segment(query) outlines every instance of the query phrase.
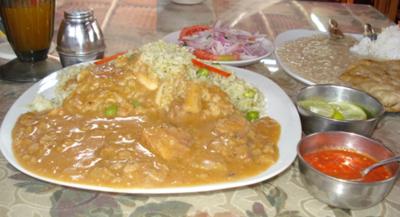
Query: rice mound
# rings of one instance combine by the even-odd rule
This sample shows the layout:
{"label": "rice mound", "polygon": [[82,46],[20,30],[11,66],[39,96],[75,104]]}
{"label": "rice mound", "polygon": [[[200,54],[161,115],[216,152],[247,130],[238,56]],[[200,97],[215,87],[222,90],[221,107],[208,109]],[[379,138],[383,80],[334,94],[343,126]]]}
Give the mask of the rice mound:
{"label": "rice mound", "polygon": [[[259,111],[261,116],[267,115],[264,112],[264,98],[262,93],[256,88],[247,83],[233,74],[227,78],[211,72],[207,77],[200,77],[196,74],[197,68],[193,65],[191,61],[194,56],[185,48],[174,44],[166,43],[162,41],[157,41],[143,46],[137,50],[129,52],[125,55],[132,55],[139,51],[140,55],[140,62],[145,64],[162,79],[172,79],[182,72],[185,72],[184,76],[191,80],[204,81],[219,86],[223,91],[227,93],[232,103],[242,112],[253,111]],[[83,65],[73,66],[62,70],[58,75],[59,82],[55,92],[55,98],[50,100],[40,95],[36,97],[29,107],[30,111],[43,111],[61,106],[63,101],[74,89],[73,80],[79,78],[79,74],[82,69],[88,65]],[[254,91],[255,95],[250,98],[245,96],[245,93],[250,90]]]}
{"label": "rice mound", "polygon": [[378,35],[376,40],[374,41],[367,37],[365,37],[357,44],[350,48],[350,51],[364,57],[379,60],[396,60],[400,59],[400,27],[394,25],[383,29],[383,31]]}
{"label": "rice mound", "polygon": [[[187,48],[176,45],[177,44],[166,43],[162,41],[159,41],[147,44],[140,48],[141,55],[140,60],[149,65],[151,69],[161,78],[166,79],[170,76],[174,75],[181,70],[185,71],[189,79],[203,81],[219,86],[222,90],[228,94],[232,102],[239,110],[244,112],[249,111],[258,111],[262,115],[266,115],[263,113],[264,103],[264,98],[261,92],[256,88],[247,83],[233,74],[227,78],[211,72],[208,77],[200,77],[196,75],[197,68],[193,65],[191,61],[194,57],[188,50]],[[245,97],[245,93],[250,89],[256,93],[252,98]]]}

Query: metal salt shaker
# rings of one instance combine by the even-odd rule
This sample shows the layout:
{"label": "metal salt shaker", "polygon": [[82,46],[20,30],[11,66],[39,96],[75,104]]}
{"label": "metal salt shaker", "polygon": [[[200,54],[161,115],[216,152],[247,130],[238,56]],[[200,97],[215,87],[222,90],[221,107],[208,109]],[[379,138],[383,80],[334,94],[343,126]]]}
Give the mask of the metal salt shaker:
{"label": "metal salt shaker", "polygon": [[344,38],[344,34],[343,33],[339,28],[339,26],[336,20],[332,19],[329,19],[329,34],[331,39],[335,40]]}
{"label": "metal salt shaker", "polygon": [[366,37],[370,38],[371,41],[373,41],[377,39],[377,34],[371,25],[372,24],[366,23],[364,26],[364,30],[363,34],[365,38]]}
{"label": "metal salt shaker", "polygon": [[57,49],[61,62],[64,67],[75,64],[102,58],[104,54],[105,47],[104,38],[100,28],[95,18],[94,17],[93,10],[87,9],[69,10],[64,12],[64,20],[61,22],[57,37]]}

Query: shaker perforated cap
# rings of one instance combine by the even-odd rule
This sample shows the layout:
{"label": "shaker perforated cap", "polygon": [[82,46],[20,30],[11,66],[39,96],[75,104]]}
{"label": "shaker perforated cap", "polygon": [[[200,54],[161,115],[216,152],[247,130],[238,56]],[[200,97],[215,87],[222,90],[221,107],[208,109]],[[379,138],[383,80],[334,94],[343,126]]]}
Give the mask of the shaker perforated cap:
{"label": "shaker perforated cap", "polygon": [[94,13],[92,9],[82,8],[84,9],[80,8],[82,9],[71,9],[64,11],[64,15],[65,19],[72,20],[84,20],[91,19],[94,17]]}

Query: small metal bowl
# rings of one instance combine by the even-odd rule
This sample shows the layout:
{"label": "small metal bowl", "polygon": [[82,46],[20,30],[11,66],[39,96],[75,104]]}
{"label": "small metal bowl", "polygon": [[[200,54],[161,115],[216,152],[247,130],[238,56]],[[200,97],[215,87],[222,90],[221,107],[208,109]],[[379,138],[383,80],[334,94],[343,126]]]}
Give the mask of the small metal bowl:
{"label": "small metal bowl", "polygon": [[341,208],[350,209],[364,209],[375,205],[384,199],[391,190],[397,179],[399,172],[399,165],[396,163],[388,164],[387,167],[394,176],[382,181],[372,182],[364,182],[350,181],[333,177],[325,174],[317,170],[304,160],[303,156],[308,153],[314,152],[319,150],[334,149],[351,149],[370,156],[378,161],[389,158],[394,156],[394,153],[378,142],[361,135],[347,132],[321,132],[309,135],[303,138],[298,144],[297,151],[299,162],[300,176],[305,186],[310,193],[319,200],[329,205]]}
{"label": "small metal bowl", "polygon": [[[302,88],[296,97],[295,102],[301,118],[302,126],[304,133],[307,134],[323,131],[345,131],[370,136],[373,132],[380,119],[384,113],[384,107],[378,100],[365,92],[343,86],[327,84],[320,85],[314,85]],[[346,101],[355,104],[365,110],[369,118],[366,120],[351,120],[345,121],[331,119],[315,113],[301,107],[298,102],[307,99],[311,99],[331,101]]]}

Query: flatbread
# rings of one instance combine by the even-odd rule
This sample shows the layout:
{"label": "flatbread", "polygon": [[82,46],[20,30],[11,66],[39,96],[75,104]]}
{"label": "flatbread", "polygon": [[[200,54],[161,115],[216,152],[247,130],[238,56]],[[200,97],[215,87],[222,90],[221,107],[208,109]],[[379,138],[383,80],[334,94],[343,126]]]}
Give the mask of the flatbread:
{"label": "flatbread", "polygon": [[339,78],[343,81],[355,88],[362,90],[370,94],[378,99],[384,106],[386,111],[391,112],[400,112],[400,60],[385,61],[365,60],[360,60],[349,67],[345,72],[341,74]]}

